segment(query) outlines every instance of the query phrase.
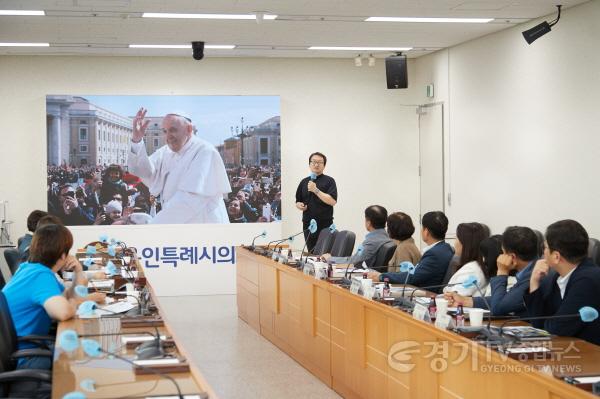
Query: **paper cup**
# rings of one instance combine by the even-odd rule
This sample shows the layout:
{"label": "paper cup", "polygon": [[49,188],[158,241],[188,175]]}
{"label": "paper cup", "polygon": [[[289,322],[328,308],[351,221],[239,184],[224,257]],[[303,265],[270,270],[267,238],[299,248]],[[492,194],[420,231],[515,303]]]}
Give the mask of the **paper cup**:
{"label": "paper cup", "polygon": [[475,308],[469,310],[469,317],[470,325],[473,326],[482,326],[484,310],[482,309]]}
{"label": "paper cup", "polygon": [[448,300],[442,297],[438,297],[437,299],[436,297],[436,303],[437,313],[440,314],[446,314],[448,306]]}

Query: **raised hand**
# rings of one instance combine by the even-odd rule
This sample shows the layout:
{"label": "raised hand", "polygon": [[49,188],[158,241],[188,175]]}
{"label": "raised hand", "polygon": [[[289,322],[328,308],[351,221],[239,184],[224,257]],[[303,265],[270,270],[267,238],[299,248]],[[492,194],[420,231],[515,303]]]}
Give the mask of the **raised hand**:
{"label": "raised hand", "polygon": [[150,122],[150,120],[144,120],[147,110],[142,107],[138,111],[133,121],[133,127],[132,142],[136,143],[140,142],[144,137],[146,129]]}

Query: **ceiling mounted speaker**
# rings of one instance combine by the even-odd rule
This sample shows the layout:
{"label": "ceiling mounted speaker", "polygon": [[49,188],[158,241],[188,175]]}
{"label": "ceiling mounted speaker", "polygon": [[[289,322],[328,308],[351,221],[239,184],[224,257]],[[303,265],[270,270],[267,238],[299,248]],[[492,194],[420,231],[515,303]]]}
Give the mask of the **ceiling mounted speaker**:
{"label": "ceiling mounted speaker", "polygon": [[398,54],[398,55],[387,57],[385,61],[387,84],[387,89],[403,89],[408,87],[407,68],[407,59],[406,55]]}

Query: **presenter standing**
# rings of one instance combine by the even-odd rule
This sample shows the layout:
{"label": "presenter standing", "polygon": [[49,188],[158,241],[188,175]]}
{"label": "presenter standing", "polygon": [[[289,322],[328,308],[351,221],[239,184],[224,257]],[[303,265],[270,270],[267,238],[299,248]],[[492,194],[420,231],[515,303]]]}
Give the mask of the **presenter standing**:
{"label": "presenter standing", "polygon": [[[332,177],[323,174],[327,161],[326,156],[318,151],[309,156],[309,166],[311,174],[300,182],[296,192],[296,207],[303,213],[302,219],[305,238],[307,241],[307,247],[310,252],[315,245],[319,234],[322,229],[327,228],[333,223],[333,208],[337,202],[337,189],[335,181]],[[310,235],[308,239],[308,228],[311,218],[316,220],[318,227],[316,233]]]}

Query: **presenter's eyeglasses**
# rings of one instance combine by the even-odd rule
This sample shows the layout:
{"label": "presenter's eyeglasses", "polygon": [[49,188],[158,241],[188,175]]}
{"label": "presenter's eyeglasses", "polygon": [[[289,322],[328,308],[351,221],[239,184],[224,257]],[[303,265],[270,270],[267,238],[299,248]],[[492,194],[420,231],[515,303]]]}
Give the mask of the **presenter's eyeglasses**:
{"label": "presenter's eyeglasses", "polygon": [[310,164],[313,165],[322,165],[325,163],[322,161],[310,161]]}

